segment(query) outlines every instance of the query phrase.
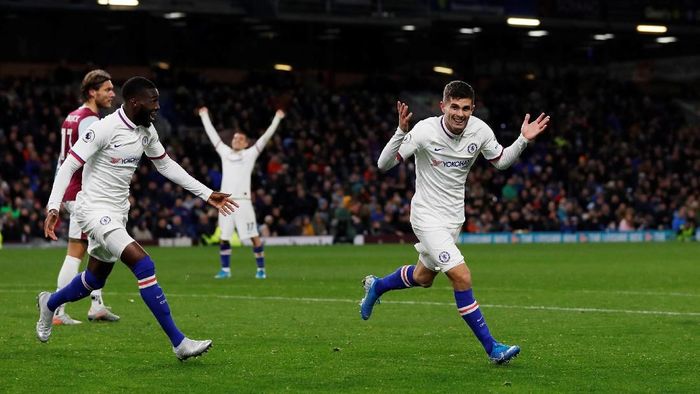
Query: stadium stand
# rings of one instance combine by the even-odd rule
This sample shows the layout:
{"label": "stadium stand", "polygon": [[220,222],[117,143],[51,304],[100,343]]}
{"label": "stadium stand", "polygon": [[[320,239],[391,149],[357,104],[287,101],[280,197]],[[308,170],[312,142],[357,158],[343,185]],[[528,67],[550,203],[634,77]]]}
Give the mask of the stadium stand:
{"label": "stadium stand", "polygon": [[[527,231],[622,231],[638,229],[670,229],[680,234],[692,235],[700,214],[700,186],[696,175],[700,169],[700,129],[689,122],[670,92],[635,83],[612,80],[601,74],[565,74],[534,80],[515,77],[481,78],[473,81],[477,94],[477,116],[488,122],[504,145],[515,139],[523,112],[548,111],[554,121],[550,131],[526,151],[517,165],[501,173],[480,158],[472,170],[467,196],[465,232]],[[400,97],[419,108],[424,92],[403,90],[390,81],[334,88],[315,81],[274,80],[263,85],[258,75],[237,84],[211,82],[191,74],[162,73],[155,78],[161,90],[161,115],[156,125],[168,150],[194,176],[215,188],[221,183],[220,163],[204,133],[195,110],[206,103],[224,140],[229,142],[234,130],[245,130],[253,139],[265,129],[281,97],[289,97],[288,117],[259,159],[253,177],[254,202],[262,235],[334,235],[337,241],[351,241],[354,235],[410,234],[409,203],[412,193],[413,165],[403,165],[382,176],[375,167],[382,146],[396,127],[395,100]],[[43,239],[43,214],[56,166],[62,116],[77,107],[78,74],[61,68],[48,78],[4,77],[0,82],[0,222],[4,243],[35,242]],[[199,241],[215,232],[216,213],[188,193],[166,181],[144,159],[132,184],[130,231],[144,240],[185,235]],[[426,107],[423,115],[436,114],[438,97],[433,97],[433,108]],[[678,89],[672,93],[675,99],[693,94]]]}

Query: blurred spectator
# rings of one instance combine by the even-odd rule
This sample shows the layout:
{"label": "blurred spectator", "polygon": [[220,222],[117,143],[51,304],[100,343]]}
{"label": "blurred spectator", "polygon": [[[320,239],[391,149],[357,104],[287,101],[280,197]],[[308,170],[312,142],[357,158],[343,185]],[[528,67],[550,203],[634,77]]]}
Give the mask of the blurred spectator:
{"label": "blurred spectator", "polygon": [[173,227],[171,223],[169,223],[167,219],[161,218],[157,220],[157,224],[154,235],[157,238],[174,238],[176,235],[175,231],[173,231]]}
{"label": "blurred spectator", "polygon": [[148,224],[146,220],[141,220],[132,230],[134,240],[141,242],[146,241],[151,241],[154,239],[153,235],[149,229]]}

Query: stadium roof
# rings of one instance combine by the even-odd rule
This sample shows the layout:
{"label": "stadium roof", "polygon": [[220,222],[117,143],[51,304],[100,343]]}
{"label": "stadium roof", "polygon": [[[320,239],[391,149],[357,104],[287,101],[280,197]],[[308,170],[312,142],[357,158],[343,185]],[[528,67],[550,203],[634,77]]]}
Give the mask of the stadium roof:
{"label": "stadium roof", "polygon": [[[425,0],[411,1],[389,0],[297,0],[293,1],[195,0],[147,0],[134,7],[101,6],[97,0],[58,0],[10,1],[0,0],[0,61],[89,61],[99,64],[137,64],[160,61],[187,66],[213,66],[248,68],[266,68],[275,63],[293,64],[296,69],[330,69],[368,72],[384,70],[421,72],[438,65],[470,72],[507,67],[514,62],[522,66],[575,65],[597,65],[634,59],[671,57],[695,54],[700,31],[700,5],[682,1],[612,1],[534,1]],[[531,17],[540,20],[537,27],[514,27],[506,22],[509,16]],[[640,33],[635,30],[640,23],[666,26],[667,32],[662,34]]]}

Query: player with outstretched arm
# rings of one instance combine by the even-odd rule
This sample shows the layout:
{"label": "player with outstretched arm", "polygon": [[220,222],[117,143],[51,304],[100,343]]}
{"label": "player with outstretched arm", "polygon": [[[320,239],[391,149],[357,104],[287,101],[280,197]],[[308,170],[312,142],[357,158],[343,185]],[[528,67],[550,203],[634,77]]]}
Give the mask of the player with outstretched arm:
{"label": "player with outstretched arm", "polygon": [[133,77],[124,84],[122,90],[124,105],[114,113],[92,124],[70,151],[70,155],[61,166],[55,179],[47,207],[47,217],[45,221],[45,235],[55,241],[54,229],[63,196],[74,172],[83,166],[83,186],[76,199],[77,221],[83,232],[88,233],[88,252],[90,256],[87,269],[74,278],[68,285],[55,293],[41,292],[38,296],[39,319],[36,325],[36,333],[39,340],[46,343],[51,335],[53,313],[59,305],[84,298],[93,290],[103,287],[118,258],[125,263],[136,277],[141,296],[170,340],[176,357],[181,360],[200,355],[211,347],[212,340],[190,340],[180,331],[173,321],[168,303],[156,277],[154,262],[139,244],[130,237],[125,228],[129,209],[129,184],[143,154],[149,158],[161,174],[201,198],[224,214],[231,214],[237,205],[227,194],[213,191],[196,180],[168,156],[152,123],[159,109],[159,92],[154,83],[143,77]]}
{"label": "player with outstretched arm", "polygon": [[458,312],[482,344],[490,360],[498,364],[506,363],[520,353],[519,346],[509,346],[495,340],[491,334],[473,294],[471,273],[456,243],[465,219],[464,212],[465,187],[469,171],[480,153],[500,171],[512,165],[530,141],[545,129],[550,119],[544,113],[531,123],[529,114],[525,115],[520,136],[508,148],[503,148],[497,140],[491,128],[483,121],[473,116],[475,94],[471,86],[463,81],[452,81],[445,86],[440,104],[443,115],[422,120],[408,133],[411,114],[406,104],[397,101],[399,127],[381,153],[377,163],[380,170],[385,171],[415,155],[416,179],[416,191],[411,203],[410,222],[419,241],[415,246],[419,256],[416,264],[403,266],[393,273],[382,278],[371,275],[365,277],[363,281],[365,295],[360,304],[361,319],[369,320],[375,304],[386,291],[410,288],[415,286],[430,287],[438,272],[444,272],[451,282]]}

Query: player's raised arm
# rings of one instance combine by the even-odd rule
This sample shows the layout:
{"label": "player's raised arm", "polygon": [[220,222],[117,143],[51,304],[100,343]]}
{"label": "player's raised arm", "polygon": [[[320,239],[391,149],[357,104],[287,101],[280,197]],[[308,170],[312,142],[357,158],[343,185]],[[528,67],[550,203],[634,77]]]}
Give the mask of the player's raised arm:
{"label": "player's raised arm", "polygon": [[267,129],[264,134],[260,136],[260,138],[256,141],[255,146],[258,152],[261,152],[267,143],[275,133],[281,121],[286,115],[284,111],[279,108],[276,112],[274,117],[270,125]]}
{"label": "player's raised arm", "polygon": [[548,125],[551,116],[546,116],[545,113],[541,113],[535,121],[528,123],[530,119],[530,114],[526,114],[523,123],[521,127],[521,135],[530,141],[537,137],[540,133],[544,131]]}
{"label": "player's raised arm", "polygon": [[[550,117],[542,113],[536,120],[530,123],[530,114],[526,114],[521,129],[521,135],[511,145],[506,148],[501,147],[495,140],[495,135],[491,144],[487,143],[487,147],[482,153],[491,163],[495,167],[500,170],[507,169],[514,163],[531,140],[532,140],[545,130],[548,124]],[[494,146],[493,141],[500,149],[500,153],[495,157],[489,158],[489,145]]]}
{"label": "player's raised arm", "polygon": [[224,155],[229,153],[230,149],[227,145],[223,143],[217,131],[213,125],[209,116],[208,110],[206,107],[202,107],[197,111],[200,117],[206,133],[209,139],[214,146],[216,150],[220,155]]}
{"label": "player's raised arm", "polygon": [[404,157],[399,153],[399,149],[404,141],[409,143],[411,137],[407,136],[409,129],[409,123],[413,114],[409,112],[408,105],[400,101],[397,101],[397,111],[399,119],[399,124],[396,131],[382,151],[378,160],[378,168],[382,171],[388,171],[409,156]]}

